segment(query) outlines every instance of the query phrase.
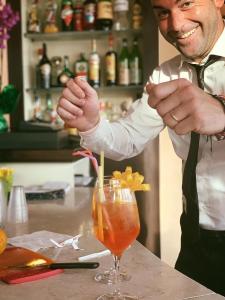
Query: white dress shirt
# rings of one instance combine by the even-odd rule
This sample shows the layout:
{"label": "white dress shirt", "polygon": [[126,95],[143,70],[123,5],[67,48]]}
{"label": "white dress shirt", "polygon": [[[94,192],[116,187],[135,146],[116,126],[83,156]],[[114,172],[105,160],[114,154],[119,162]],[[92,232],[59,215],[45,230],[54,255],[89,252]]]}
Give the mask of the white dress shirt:
{"label": "white dress shirt", "polygon": [[[81,145],[97,153],[104,149],[106,157],[116,160],[122,160],[136,155],[140,153],[148,142],[158,136],[165,126],[164,122],[155,109],[152,109],[148,104],[148,94],[144,91],[142,98],[134,102],[127,116],[115,122],[110,123],[106,120],[102,119],[96,127],[89,131],[80,133],[81,137]],[[196,171],[199,206],[199,223],[202,228],[212,230],[225,230],[225,140],[222,141],[212,140],[212,146],[210,140],[205,136],[201,136],[200,139],[198,162]],[[210,53],[221,56],[220,60],[206,68],[204,75],[205,91],[217,95],[225,95],[225,29]],[[180,78],[184,78],[198,85],[195,69],[188,64],[186,59],[180,55],[178,55],[155,69],[149,79],[150,82],[156,84]],[[176,154],[185,162],[188,154],[190,143],[190,134],[182,135],[177,135],[173,130],[169,128],[169,133]]]}

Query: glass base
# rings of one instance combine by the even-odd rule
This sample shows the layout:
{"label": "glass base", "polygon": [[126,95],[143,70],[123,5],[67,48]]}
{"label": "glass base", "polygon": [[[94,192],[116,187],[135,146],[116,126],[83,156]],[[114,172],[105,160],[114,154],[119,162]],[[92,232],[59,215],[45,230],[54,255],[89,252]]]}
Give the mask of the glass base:
{"label": "glass base", "polygon": [[[113,270],[114,269],[110,269],[110,270],[102,272],[103,273],[97,273],[94,278],[96,280],[94,281],[100,282],[106,284],[114,284],[115,282],[115,274]],[[126,271],[122,271],[120,272],[119,281],[123,282],[124,281],[129,281],[131,279],[131,275],[127,274],[127,272]]]}
{"label": "glass base", "polygon": [[136,296],[134,296],[127,294],[118,294],[120,295],[116,294],[110,293],[109,294],[105,294],[98,297],[96,300],[137,300],[140,299]]}

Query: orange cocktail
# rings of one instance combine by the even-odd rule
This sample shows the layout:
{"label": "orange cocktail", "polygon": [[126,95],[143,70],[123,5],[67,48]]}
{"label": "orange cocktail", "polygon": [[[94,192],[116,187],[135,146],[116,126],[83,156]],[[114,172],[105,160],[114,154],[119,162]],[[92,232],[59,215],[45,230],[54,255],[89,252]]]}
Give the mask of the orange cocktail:
{"label": "orange cocktail", "polygon": [[100,203],[94,197],[93,202],[93,211],[94,231],[95,235],[99,241],[103,243],[113,254],[120,257],[124,250],[135,240],[138,235],[140,230],[140,226],[137,206],[136,203],[130,202],[126,203],[121,200],[119,201]]}

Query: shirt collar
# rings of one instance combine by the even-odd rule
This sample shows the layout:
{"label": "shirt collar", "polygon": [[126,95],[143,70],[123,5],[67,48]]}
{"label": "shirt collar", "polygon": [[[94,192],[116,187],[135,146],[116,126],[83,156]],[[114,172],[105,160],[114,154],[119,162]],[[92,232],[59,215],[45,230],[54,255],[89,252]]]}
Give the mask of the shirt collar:
{"label": "shirt collar", "polygon": [[[208,56],[204,58],[202,62],[208,61],[207,60],[210,55],[216,55],[225,58],[225,26],[222,32],[222,33],[211,51],[208,55]],[[180,58],[179,69],[181,69],[184,63],[191,63],[196,64],[192,60],[187,58],[182,54],[180,54]]]}

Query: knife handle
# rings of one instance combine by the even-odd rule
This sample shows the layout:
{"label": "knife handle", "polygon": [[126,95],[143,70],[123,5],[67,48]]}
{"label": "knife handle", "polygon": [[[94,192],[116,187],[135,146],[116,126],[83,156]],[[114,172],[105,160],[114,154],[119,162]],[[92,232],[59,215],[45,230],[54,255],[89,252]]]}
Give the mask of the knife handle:
{"label": "knife handle", "polygon": [[78,268],[78,269],[82,268],[89,269],[95,269],[99,267],[99,263],[97,262],[73,262],[69,263],[53,263],[47,266],[51,269],[73,269]]}

